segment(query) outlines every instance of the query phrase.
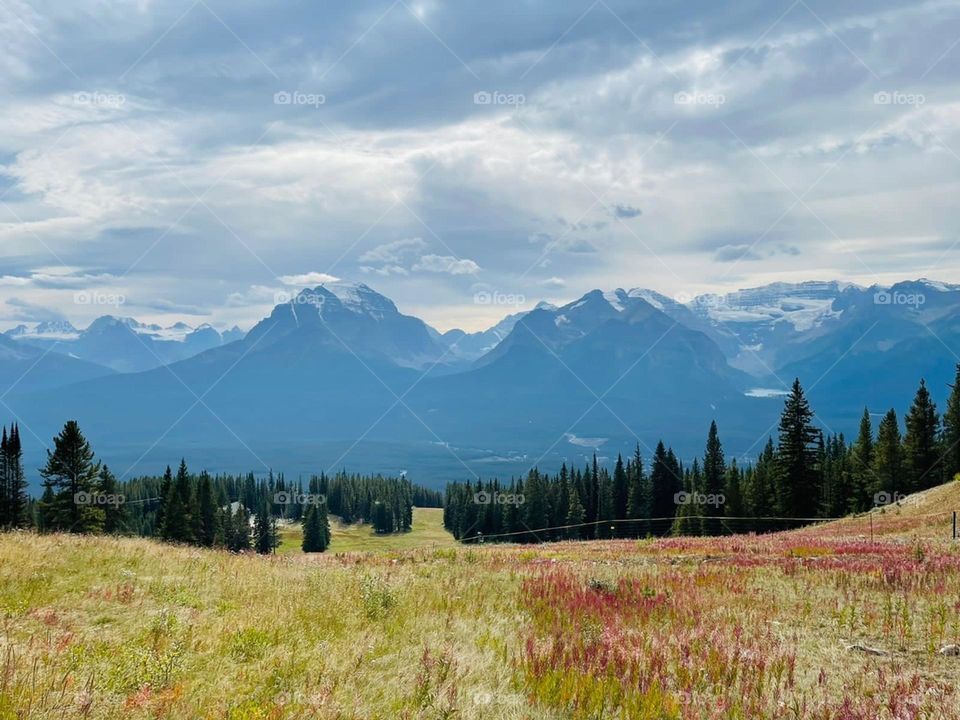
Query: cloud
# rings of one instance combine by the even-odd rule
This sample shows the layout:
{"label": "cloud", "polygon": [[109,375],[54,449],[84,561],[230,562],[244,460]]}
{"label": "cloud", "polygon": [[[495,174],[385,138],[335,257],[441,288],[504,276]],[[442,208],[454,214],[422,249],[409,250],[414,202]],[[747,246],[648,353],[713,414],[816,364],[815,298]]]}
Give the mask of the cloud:
{"label": "cloud", "polygon": [[637,217],[643,214],[641,209],[632,206],[623,204],[617,204],[613,206],[613,213],[615,217],[622,219],[628,219]]}
{"label": "cloud", "polygon": [[758,253],[751,245],[745,244],[739,244],[735,245],[725,245],[716,249],[713,256],[715,261],[720,262],[751,261],[762,259],[763,256]]}
{"label": "cloud", "polygon": [[304,274],[288,275],[280,275],[278,279],[286,285],[295,286],[315,286],[329,282],[337,282],[340,278],[334,276],[326,273],[318,272],[309,272]]}
{"label": "cloud", "polygon": [[381,263],[397,265],[409,257],[425,249],[428,245],[420,237],[401,239],[379,245],[361,254],[357,260],[364,263]]}
{"label": "cloud", "polygon": [[412,269],[436,273],[446,273],[452,275],[464,275],[475,274],[480,270],[480,266],[472,260],[468,259],[459,259],[452,256],[442,256],[433,254],[429,254],[421,257],[419,261],[414,265]]}
{"label": "cloud", "polygon": [[11,297],[6,300],[6,306],[12,310],[6,314],[6,319],[17,321],[32,322],[59,321],[66,319],[63,314],[55,310],[38,305],[16,297]]}
{"label": "cloud", "polygon": [[540,281],[539,285],[540,285],[549,289],[561,289],[565,287],[567,283],[563,278],[554,276]]}

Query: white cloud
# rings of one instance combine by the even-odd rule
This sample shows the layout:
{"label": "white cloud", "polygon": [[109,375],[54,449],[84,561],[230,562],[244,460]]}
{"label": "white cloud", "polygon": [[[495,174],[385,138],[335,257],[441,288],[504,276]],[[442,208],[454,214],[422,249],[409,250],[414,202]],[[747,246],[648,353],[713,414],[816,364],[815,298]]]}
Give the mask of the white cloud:
{"label": "white cloud", "polygon": [[326,273],[318,272],[309,272],[304,274],[290,275],[280,275],[278,279],[286,285],[295,286],[315,286],[329,282],[337,282],[340,278],[334,276]]}
{"label": "white cloud", "polygon": [[468,259],[459,259],[452,256],[442,256],[433,254],[429,254],[421,257],[419,261],[413,266],[413,270],[418,270],[437,273],[445,273],[453,275],[462,275],[475,274],[480,270],[480,266],[472,260]]}

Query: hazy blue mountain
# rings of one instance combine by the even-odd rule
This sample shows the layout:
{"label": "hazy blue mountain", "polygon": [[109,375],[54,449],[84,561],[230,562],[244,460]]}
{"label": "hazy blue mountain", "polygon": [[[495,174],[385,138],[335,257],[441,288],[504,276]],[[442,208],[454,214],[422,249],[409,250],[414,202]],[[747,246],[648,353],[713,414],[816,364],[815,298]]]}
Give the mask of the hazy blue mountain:
{"label": "hazy blue mountain", "polygon": [[257,343],[262,340],[269,345],[292,333],[299,332],[302,337],[315,332],[344,349],[362,356],[383,356],[399,366],[413,368],[425,368],[438,361],[443,362],[446,349],[426,324],[420,319],[400,313],[393,302],[364,284],[328,283],[312,289],[305,289],[289,302],[276,306],[269,317],[257,324],[246,336],[245,341]]}
{"label": "hazy blue mountain", "polygon": [[[139,372],[181,360],[231,341],[208,324],[194,328],[184,323],[178,323],[165,328],[155,324],[143,324],[132,318],[120,318],[107,315],[96,319],[85,330],[79,330],[66,321],[43,322],[32,328],[22,324],[5,333],[6,337],[35,348],[92,362],[120,372]],[[236,333],[231,330],[231,337],[236,339]]]}
{"label": "hazy blue mountain", "polygon": [[[309,289],[276,308],[242,338],[148,372],[98,377],[55,389],[41,381],[22,385],[5,400],[40,437],[51,437],[66,418],[78,418],[112,464],[153,471],[184,456],[213,470],[274,469],[305,473],[338,467],[377,472],[408,471],[437,486],[449,478],[519,474],[534,462],[555,469],[561,461],[584,463],[595,450],[603,458],[630,451],[638,441],[646,455],[661,437],[687,461],[701,452],[708,423],[716,418],[728,455],[754,455],[774,430],[783,400],[775,395],[798,376],[807,387],[819,422],[830,431],[853,433],[863,405],[878,413],[894,405],[902,415],[923,375],[941,406],[960,351],[960,287],[916,280],[885,288],[864,288],[836,283],[781,284],[747,290],[734,297],[680,303],[648,289],[593,291],[560,307],[544,305],[496,326],[505,337],[469,366],[448,364],[451,342],[365,285],[336,284]],[[0,369],[5,379],[37,359],[33,346],[4,336]],[[93,334],[108,346],[133,331],[125,321],[101,321]],[[742,371],[744,352],[764,355],[760,373]],[[104,370],[71,363],[70,372],[93,375]],[[71,333],[64,326],[47,328],[48,333]],[[425,372],[440,360],[443,373]],[[215,338],[202,327],[198,337]]]}
{"label": "hazy blue mountain", "polygon": [[[438,340],[445,346],[450,357],[466,361],[474,361],[493,350],[513,329],[517,322],[526,315],[529,311],[520,311],[506,316],[499,322],[486,330],[470,333],[457,329],[453,329],[441,334],[437,333]],[[555,307],[549,303],[542,301],[534,309],[551,309]]]}
{"label": "hazy blue mountain", "polygon": [[16,393],[21,394],[66,385],[93,378],[112,374],[112,370],[86,361],[39,349],[27,344],[19,342],[0,334],[0,399]]}

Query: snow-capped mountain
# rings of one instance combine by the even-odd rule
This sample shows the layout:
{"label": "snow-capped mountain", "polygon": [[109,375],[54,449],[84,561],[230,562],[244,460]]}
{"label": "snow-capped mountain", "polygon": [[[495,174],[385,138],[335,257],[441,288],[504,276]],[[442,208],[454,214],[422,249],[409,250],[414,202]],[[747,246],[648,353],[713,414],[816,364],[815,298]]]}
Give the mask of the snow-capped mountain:
{"label": "snow-capped mountain", "polygon": [[305,289],[287,302],[276,306],[269,317],[257,324],[246,336],[246,342],[268,346],[290,335],[309,337],[312,341],[318,339],[331,346],[354,353],[362,357],[373,356],[383,357],[400,367],[425,368],[442,359],[446,350],[433,331],[420,319],[400,313],[394,302],[364,284],[338,282]]}
{"label": "snow-capped mountain", "polygon": [[242,332],[237,327],[223,334],[207,324],[194,328],[182,322],[166,327],[155,324],[144,324],[133,318],[106,315],[96,319],[85,329],[79,330],[67,321],[42,322],[32,327],[20,325],[6,332],[6,337],[34,348],[64,355],[94,363],[119,372],[138,372],[181,360],[242,337]]}

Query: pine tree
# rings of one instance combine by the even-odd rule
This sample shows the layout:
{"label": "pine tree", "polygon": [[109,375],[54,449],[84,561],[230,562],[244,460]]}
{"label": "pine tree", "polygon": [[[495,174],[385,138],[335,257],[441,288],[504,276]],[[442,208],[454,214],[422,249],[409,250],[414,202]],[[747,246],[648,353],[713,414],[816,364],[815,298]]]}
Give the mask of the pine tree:
{"label": "pine tree", "polygon": [[956,367],[955,382],[950,386],[951,390],[946,406],[943,418],[943,470],[946,480],[955,479],[960,472],[960,362]]}
{"label": "pine tree", "polygon": [[163,538],[165,534],[166,514],[166,509],[169,498],[171,488],[173,484],[173,478],[170,466],[167,466],[161,481],[158,494],[158,503],[155,522],[156,531],[159,536]]}
{"label": "pine tree", "polygon": [[45,498],[41,505],[42,523],[47,530],[80,533],[96,532],[103,528],[104,510],[93,502],[99,491],[100,463],[95,460],[95,455],[76,421],[70,420],[53,440],[54,451],[47,450],[47,463],[40,473],[44,480]]}
{"label": "pine tree", "polygon": [[571,539],[579,539],[584,536],[583,530],[586,529],[579,526],[585,522],[585,518],[586,514],[578,492],[574,489],[570,495],[570,502],[568,514],[566,520],[566,525],[572,526],[567,529],[567,536]]}
{"label": "pine tree", "polygon": [[855,512],[863,512],[871,506],[870,489],[875,483],[873,476],[873,466],[874,446],[871,419],[868,410],[865,406],[860,422],[857,438],[851,449],[850,458],[851,486],[848,510]]}
{"label": "pine tree", "polygon": [[786,401],[779,425],[779,443],[777,453],[778,462],[775,480],[775,507],[777,514],[783,517],[811,518],[817,515],[821,491],[820,484],[820,469],[818,465],[818,444],[821,433],[810,423],[814,415],[797,378]]}
{"label": "pine tree", "polygon": [[726,471],[724,488],[723,493],[725,501],[723,512],[728,518],[738,518],[727,522],[727,529],[739,529],[745,526],[741,519],[744,515],[744,509],[742,491],[742,476],[735,459],[732,459]]}
{"label": "pine tree", "polygon": [[106,501],[103,507],[104,515],[103,532],[110,534],[117,534],[126,529],[126,516],[124,502],[119,493],[116,478],[105,464],[101,469],[99,481],[99,491]]}
{"label": "pine tree", "polygon": [[658,519],[651,524],[651,533],[660,536],[668,534],[672,527],[672,520],[665,520],[661,518],[673,518],[678,512],[676,496],[683,488],[683,481],[677,468],[672,465],[670,452],[664,447],[663,441],[658,441],[652,460],[649,485],[650,489],[650,508],[649,517]]}
{"label": "pine tree", "polygon": [[185,461],[182,459],[177,475],[169,488],[164,513],[164,524],[160,534],[163,539],[170,542],[191,544],[195,542],[193,522],[191,512],[193,501],[192,485]]}
{"label": "pine tree", "polygon": [[197,516],[199,520],[195,539],[200,546],[212,547],[215,543],[219,534],[217,524],[218,520],[211,479],[207,472],[203,470],[199,479],[197,495]]}
{"label": "pine tree", "polygon": [[[622,457],[618,454],[617,460],[613,476],[613,517],[619,520],[624,519],[628,517],[627,509],[629,497],[629,485],[627,473],[625,469]],[[617,528],[617,535],[623,536],[628,526],[628,523],[621,523]]]}
{"label": "pine tree", "polygon": [[5,426],[3,430],[2,441],[0,441],[0,527],[21,527],[28,524],[29,520],[27,511],[28,501],[26,490],[27,486],[22,465],[22,450],[18,425],[13,423],[8,439]]}
{"label": "pine tree", "polygon": [[324,552],[329,545],[330,537],[329,525],[325,503],[308,506],[303,522],[303,537],[302,548],[305,553]]}
{"label": "pine tree", "polygon": [[884,417],[879,426],[877,442],[874,449],[873,468],[873,483],[870,489],[875,503],[885,504],[895,499],[898,494],[904,492],[903,461],[903,453],[900,430],[895,410],[891,408]]}
{"label": "pine tree", "polygon": [[941,481],[940,450],[939,440],[940,432],[940,418],[922,378],[913,403],[905,418],[906,432],[904,439],[904,459],[907,476],[907,490],[912,492],[926,489],[938,485]]}
{"label": "pine tree", "polygon": [[275,523],[269,512],[269,506],[265,497],[261,502],[255,517],[254,526],[254,549],[259,554],[271,554],[279,544],[276,529]]}
{"label": "pine tree", "polygon": [[[710,427],[703,460],[703,491],[706,495],[717,497],[723,494],[726,470],[725,460],[715,421],[712,421]],[[718,535],[723,533],[723,525],[721,520],[715,519],[708,519],[702,521],[703,535]],[[722,514],[722,509],[714,506],[707,506],[707,508],[699,508],[706,511],[697,514],[708,514],[713,515]]]}

